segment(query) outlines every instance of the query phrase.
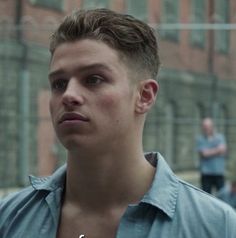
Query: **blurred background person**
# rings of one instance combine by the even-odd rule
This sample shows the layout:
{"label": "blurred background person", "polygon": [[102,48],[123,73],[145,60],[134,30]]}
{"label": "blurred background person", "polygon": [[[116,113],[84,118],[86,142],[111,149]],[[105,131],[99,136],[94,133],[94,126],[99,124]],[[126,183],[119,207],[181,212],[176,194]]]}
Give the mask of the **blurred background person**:
{"label": "blurred background person", "polygon": [[225,159],[227,151],[226,141],[224,135],[216,132],[212,118],[204,118],[202,121],[202,133],[197,139],[197,150],[199,154],[200,162],[201,184],[203,190],[209,193],[212,193],[214,187],[218,192],[224,185],[225,163]]}

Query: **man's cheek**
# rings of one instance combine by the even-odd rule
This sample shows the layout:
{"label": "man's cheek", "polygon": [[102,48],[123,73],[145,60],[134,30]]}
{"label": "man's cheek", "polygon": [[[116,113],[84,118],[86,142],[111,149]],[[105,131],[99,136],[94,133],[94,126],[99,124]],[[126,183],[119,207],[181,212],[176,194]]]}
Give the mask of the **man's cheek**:
{"label": "man's cheek", "polygon": [[118,100],[117,99],[117,98],[113,96],[109,96],[105,98],[102,100],[102,103],[105,108],[106,107],[110,107],[116,104]]}

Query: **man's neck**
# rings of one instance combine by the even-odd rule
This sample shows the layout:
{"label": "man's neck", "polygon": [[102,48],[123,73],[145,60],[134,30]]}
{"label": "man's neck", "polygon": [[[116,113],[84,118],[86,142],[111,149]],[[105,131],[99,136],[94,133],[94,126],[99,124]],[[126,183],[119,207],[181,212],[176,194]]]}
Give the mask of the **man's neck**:
{"label": "man's neck", "polygon": [[125,153],[125,151],[121,151],[118,153],[111,152],[98,156],[84,157],[69,153],[68,162],[65,197],[65,201],[78,207],[81,209],[97,211],[113,209],[126,206],[132,203],[137,203],[149,189],[153,179],[155,171],[155,168],[148,163],[145,159],[142,151],[136,151],[133,153]]}

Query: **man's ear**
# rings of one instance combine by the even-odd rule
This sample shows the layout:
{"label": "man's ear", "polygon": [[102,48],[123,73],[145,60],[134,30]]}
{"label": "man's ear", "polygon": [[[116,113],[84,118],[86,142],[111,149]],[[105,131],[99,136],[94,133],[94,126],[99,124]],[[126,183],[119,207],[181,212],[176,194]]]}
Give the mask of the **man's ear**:
{"label": "man's ear", "polygon": [[147,79],[140,82],[139,89],[138,87],[139,92],[138,92],[139,94],[137,98],[135,111],[140,114],[141,114],[148,112],[155,102],[156,98],[159,89],[159,85],[156,80],[151,79]]}

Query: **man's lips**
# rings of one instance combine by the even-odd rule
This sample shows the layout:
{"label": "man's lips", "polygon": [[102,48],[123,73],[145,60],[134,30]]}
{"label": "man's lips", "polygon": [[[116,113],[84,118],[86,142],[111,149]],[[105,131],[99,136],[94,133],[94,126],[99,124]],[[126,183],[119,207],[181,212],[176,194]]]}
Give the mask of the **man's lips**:
{"label": "man's lips", "polygon": [[79,113],[69,112],[68,113],[64,113],[60,118],[58,122],[60,124],[64,122],[75,121],[82,121],[86,122],[90,120],[89,119],[83,115]]}

